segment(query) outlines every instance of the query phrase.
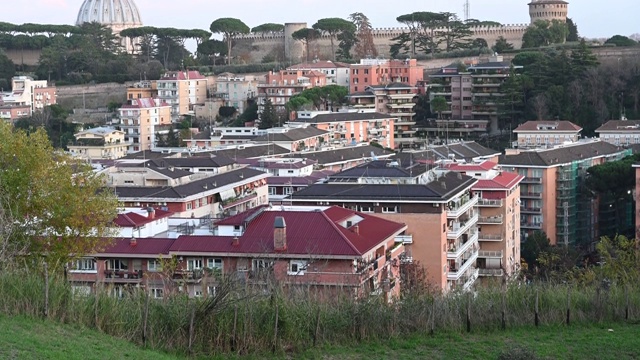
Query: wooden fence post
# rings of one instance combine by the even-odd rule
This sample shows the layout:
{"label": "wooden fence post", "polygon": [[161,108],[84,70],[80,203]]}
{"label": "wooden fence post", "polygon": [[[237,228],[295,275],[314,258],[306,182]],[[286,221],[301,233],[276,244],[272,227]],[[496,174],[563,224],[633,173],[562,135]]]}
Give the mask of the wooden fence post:
{"label": "wooden fence post", "polygon": [[48,318],[49,314],[49,281],[48,264],[46,260],[44,262],[44,294],[44,305],[43,314],[45,318]]}
{"label": "wooden fence post", "polygon": [[191,356],[193,354],[192,349],[194,333],[194,327],[195,309],[195,305],[192,309],[190,319],[189,334],[188,351]]}
{"label": "wooden fence post", "polygon": [[143,346],[146,346],[147,338],[148,317],[149,311],[150,295],[148,291],[148,287],[147,286],[147,291],[145,291],[145,301],[144,306],[143,321],[143,325],[142,338]]}
{"label": "wooden fence post", "polygon": [[466,320],[466,324],[467,332],[471,332],[471,318],[470,320],[471,314],[470,315],[471,307],[471,293],[468,293],[467,300],[467,305]]}
{"label": "wooden fence post", "polygon": [[570,311],[571,299],[570,301],[571,293],[571,288],[569,285],[567,288],[567,299],[566,318],[566,325],[569,326],[570,324]]}
{"label": "wooden fence post", "polygon": [[539,325],[539,291],[540,290],[536,289],[535,304],[535,315],[534,322],[536,327],[540,326]]}
{"label": "wooden fence post", "polygon": [[279,308],[277,303],[276,302],[275,314],[274,333],[273,345],[272,352],[276,353],[275,352],[277,348],[278,329],[279,313]]}

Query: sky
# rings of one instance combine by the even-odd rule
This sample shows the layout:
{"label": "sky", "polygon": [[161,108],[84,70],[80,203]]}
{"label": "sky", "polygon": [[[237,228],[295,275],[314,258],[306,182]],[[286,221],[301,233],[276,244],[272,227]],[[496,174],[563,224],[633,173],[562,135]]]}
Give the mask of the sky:
{"label": "sky", "polygon": [[[329,17],[345,17],[354,12],[361,12],[369,17],[374,28],[400,26],[394,19],[398,16],[416,11],[449,12],[457,13],[462,17],[464,0],[233,0],[229,1],[217,0],[134,0],[138,7],[145,25],[163,27],[208,29],[212,21],[221,17],[232,17],[242,19],[250,28],[265,23],[307,22],[310,27],[317,19]],[[618,34],[627,36],[640,32],[640,23],[637,19],[640,12],[640,0],[569,0],[569,16],[577,24],[581,36],[592,38],[606,38]],[[0,4],[10,5],[10,10],[6,8],[0,12],[0,21],[19,24],[24,23],[74,24],[81,4],[83,0],[0,0]],[[471,18],[482,20],[491,20],[506,24],[529,24],[528,5],[529,0],[470,0]]]}

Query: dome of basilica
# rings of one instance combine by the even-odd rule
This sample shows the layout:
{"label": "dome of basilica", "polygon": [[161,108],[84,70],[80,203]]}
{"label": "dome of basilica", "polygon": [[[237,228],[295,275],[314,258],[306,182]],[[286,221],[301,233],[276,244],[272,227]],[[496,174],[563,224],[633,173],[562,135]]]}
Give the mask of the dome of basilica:
{"label": "dome of basilica", "polygon": [[95,22],[112,27],[129,28],[142,26],[142,22],[139,11],[133,0],[84,0],[78,13],[76,25],[80,25],[84,23]]}

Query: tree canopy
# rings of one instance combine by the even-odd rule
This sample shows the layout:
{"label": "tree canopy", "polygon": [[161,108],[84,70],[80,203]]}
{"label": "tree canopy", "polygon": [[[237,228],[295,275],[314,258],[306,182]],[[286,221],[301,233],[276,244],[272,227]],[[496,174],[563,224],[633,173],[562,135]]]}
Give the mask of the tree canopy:
{"label": "tree canopy", "polygon": [[347,20],[339,18],[325,18],[317,21],[313,26],[313,28],[320,31],[325,32],[330,36],[331,47],[332,51],[332,60],[336,61],[336,54],[334,42],[334,38],[340,34],[346,32],[354,33],[356,29],[355,25],[351,22]]}
{"label": "tree canopy", "polygon": [[210,29],[212,33],[216,33],[223,34],[224,38],[227,43],[227,62],[230,66],[232,55],[231,51],[232,47],[232,42],[235,37],[240,34],[246,34],[250,32],[249,27],[245,23],[238,19],[234,18],[219,18],[210,24]]}
{"label": "tree canopy", "polygon": [[496,42],[492,48],[493,51],[499,54],[505,52],[503,51],[512,50],[513,48],[513,44],[509,43],[503,36],[499,36]]}
{"label": "tree canopy", "polygon": [[628,37],[620,35],[615,35],[605,41],[605,45],[606,44],[614,45],[620,47],[634,46],[638,44],[637,42],[633,40]]}
{"label": "tree canopy", "polygon": [[92,253],[107,246],[111,235],[112,223],[117,213],[117,199],[112,192],[102,191],[103,179],[86,164],[77,161],[65,154],[54,150],[44,130],[40,129],[31,132],[15,129],[9,124],[0,123],[0,138],[4,139],[0,147],[0,196],[2,209],[12,217],[11,224],[0,224],[0,226],[12,226],[17,228],[6,241],[20,244],[19,248],[27,249],[25,254],[46,255],[50,263],[59,266],[63,266],[68,258]]}
{"label": "tree canopy", "polygon": [[282,24],[270,23],[266,23],[252,28],[250,32],[254,33],[283,32],[284,30],[284,25]]}
{"label": "tree canopy", "polygon": [[526,30],[523,36],[523,43],[522,48],[534,48],[556,44],[560,44],[565,42],[569,33],[569,30],[566,23],[556,20],[551,21],[541,20],[537,20]]}
{"label": "tree canopy", "polygon": [[287,109],[290,111],[297,111],[309,106],[315,110],[331,110],[331,108],[345,103],[348,94],[348,90],[346,87],[337,85],[326,85],[328,86],[310,88],[303,91],[299,94],[292,96],[287,105]]}
{"label": "tree canopy", "polygon": [[313,28],[303,28],[292,33],[292,38],[299,41],[303,42],[305,49],[305,57],[307,62],[310,61],[310,43],[317,39],[320,35],[320,31]]}

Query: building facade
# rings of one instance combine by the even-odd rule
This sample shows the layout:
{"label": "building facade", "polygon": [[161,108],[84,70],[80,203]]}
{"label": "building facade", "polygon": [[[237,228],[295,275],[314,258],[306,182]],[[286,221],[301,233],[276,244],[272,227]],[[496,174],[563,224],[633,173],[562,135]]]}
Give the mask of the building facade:
{"label": "building facade", "polygon": [[349,64],[339,62],[325,61],[312,61],[314,62],[302,63],[294,65],[287,68],[287,70],[302,70],[303,72],[311,72],[311,71],[324,73],[326,77],[326,85],[337,85],[349,87],[350,73]]}
{"label": "building facade", "polygon": [[216,77],[215,84],[215,91],[213,91],[212,97],[222,99],[224,106],[236,108],[240,115],[247,108],[247,100],[255,98],[257,95],[257,88],[258,82],[251,77],[229,73],[222,73]]}
{"label": "building facade", "polygon": [[[57,103],[56,98],[56,90],[55,86],[51,85],[45,80],[35,80],[31,77],[27,76],[16,76],[12,78],[11,84],[12,88],[10,92],[0,93],[0,103],[6,115],[22,117],[27,106],[29,117],[36,111],[41,111],[46,107]],[[15,112],[10,110],[14,107],[19,110]]]}
{"label": "building facade", "polygon": [[640,120],[610,120],[595,130],[601,140],[617,146],[629,146],[637,144],[640,144]]}
{"label": "building facade", "polygon": [[171,126],[172,112],[172,106],[159,99],[132,99],[118,110],[118,118],[113,121],[116,129],[123,131],[125,135],[124,141],[129,144],[128,152],[133,152],[152,149],[155,145],[157,141],[156,135],[163,135],[168,133]]}
{"label": "building facade", "polygon": [[550,148],[565,144],[576,143],[580,138],[581,127],[569,121],[527,121],[512,131],[517,135],[517,140],[513,145],[514,148],[521,149],[527,149]]}
{"label": "building facade", "polygon": [[68,150],[73,156],[89,160],[94,159],[118,159],[124,157],[132,144],[132,141],[125,141],[125,132],[113,128],[99,127],[82,131],[75,134],[75,143],[72,145],[68,145]]}
{"label": "building facade", "polygon": [[200,104],[204,104],[207,97],[207,78],[202,75],[197,71],[188,70],[190,71],[175,71],[167,73],[157,81],[158,99],[171,106],[171,117],[173,122],[177,122],[181,116],[190,115],[195,115],[194,106]]}
{"label": "building facade", "polygon": [[424,67],[417,65],[417,59],[397,60],[375,59],[361,59],[359,64],[349,64],[350,78],[349,93],[356,93],[365,91],[367,87],[373,86],[386,85],[394,83],[402,83],[407,84],[413,88],[423,79],[423,75]]}
{"label": "building facade", "polygon": [[275,73],[270,71],[265,77],[265,83],[258,84],[258,113],[262,113],[264,103],[268,98],[276,111],[285,114],[286,110],[285,106],[292,96],[296,95],[309,88],[325,86],[327,78],[322,72],[314,71],[292,70],[282,70]]}

